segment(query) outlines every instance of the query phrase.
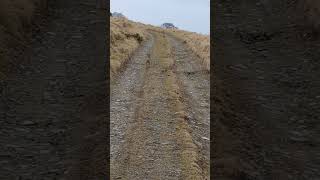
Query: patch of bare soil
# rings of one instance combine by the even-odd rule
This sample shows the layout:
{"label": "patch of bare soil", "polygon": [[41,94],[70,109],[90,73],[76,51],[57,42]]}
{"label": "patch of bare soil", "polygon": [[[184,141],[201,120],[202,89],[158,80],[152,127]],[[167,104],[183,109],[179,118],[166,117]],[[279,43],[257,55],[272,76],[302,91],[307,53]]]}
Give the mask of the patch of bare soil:
{"label": "patch of bare soil", "polygon": [[[111,179],[209,179],[208,157],[209,137],[208,121],[209,111],[203,112],[205,115],[196,110],[190,109],[189,101],[185,100],[183,85],[177,74],[177,66],[181,65],[176,63],[177,56],[173,56],[173,47],[167,35],[161,33],[153,32],[150,41],[137,52],[116,84],[111,86],[111,122]],[[197,126],[191,126],[189,120],[192,113],[196,114],[197,118],[202,117]],[[200,134],[195,128],[203,129]],[[204,92],[208,97],[209,88]],[[202,82],[209,79],[204,77]],[[209,109],[208,103],[205,108]],[[210,86],[203,86],[207,88]]]}

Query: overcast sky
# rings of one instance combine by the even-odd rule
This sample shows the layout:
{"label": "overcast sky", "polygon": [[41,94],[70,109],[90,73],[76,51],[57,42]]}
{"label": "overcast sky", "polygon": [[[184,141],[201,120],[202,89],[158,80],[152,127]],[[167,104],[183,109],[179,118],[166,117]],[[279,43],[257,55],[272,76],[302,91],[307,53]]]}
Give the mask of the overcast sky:
{"label": "overcast sky", "polygon": [[127,17],[132,20],[137,21],[148,24],[156,25],[158,26],[165,22],[172,23],[180,29],[196,32],[204,34],[209,34],[210,30],[210,0],[111,0],[110,3],[111,8],[111,12],[119,12],[123,14]]}

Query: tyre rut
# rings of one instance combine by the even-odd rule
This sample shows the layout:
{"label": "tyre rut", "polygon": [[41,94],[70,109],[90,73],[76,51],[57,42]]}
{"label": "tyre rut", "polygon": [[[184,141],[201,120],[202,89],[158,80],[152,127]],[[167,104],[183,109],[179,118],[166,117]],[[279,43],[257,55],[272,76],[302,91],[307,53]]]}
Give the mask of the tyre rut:
{"label": "tyre rut", "polygon": [[[175,62],[172,56],[170,42],[166,34],[153,32],[149,45],[132,58],[131,64],[121,77],[117,85],[111,87],[113,94],[112,93],[111,109],[115,109],[111,113],[111,147],[112,151],[111,158],[111,179],[206,179],[208,175],[208,170],[203,170],[200,164],[201,158],[199,152],[199,146],[195,145],[193,137],[190,133],[192,130],[187,121],[187,106],[183,100],[182,91],[178,85],[178,79],[175,73]],[[128,83],[134,73],[141,74],[135,77],[140,80],[135,81],[140,93],[132,94],[135,91],[128,92]],[[119,92],[124,89],[126,97],[136,97],[134,101],[125,100],[119,107],[116,99],[124,96]],[[132,66],[139,66],[139,68],[133,68]],[[137,72],[130,72],[134,69]],[[120,118],[125,115],[127,118]],[[131,87],[132,90],[136,89]]]}

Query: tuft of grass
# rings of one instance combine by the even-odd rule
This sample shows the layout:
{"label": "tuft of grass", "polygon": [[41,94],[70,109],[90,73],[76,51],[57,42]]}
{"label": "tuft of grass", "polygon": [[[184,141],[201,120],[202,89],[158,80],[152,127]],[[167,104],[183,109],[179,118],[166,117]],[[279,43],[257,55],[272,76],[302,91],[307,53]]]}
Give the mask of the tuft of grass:
{"label": "tuft of grass", "polygon": [[186,31],[177,29],[164,29],[162,28],[149,25],[145,25],[146,29],[160,33],[167,33],[172,35],[176,37],[186,44],[201,60],[201,62],[205,67],[207,71],[210,71],[210,37],[209,35],[205,35],[193,32]]}
{"label": "tuft of grass", "polygon": [[110,69],[110,74],[112,80],[113,78],[129,59],[132,54],[140,44],[144,40],[147,38],[147,33],[145,29],[143,24],[134,22],[127,19],[126,18],[110,17]]}
{"label": "tuft of grass", "polygon": [[159,27],[154,26],[131,21],[125,18],[110,17],[110,24],[111,29],[110,34],[110,74],[111,80],[119,72],[131,56],[140,43],[148,37],[148,32],[153,31],[157,32],[162,34],[169,33],[180,39],[186,43],[195,54],[199,56],[208,71],[210,70],[210,36],[203,35],[191,32],[181,30],[177,30],[163,29]]}

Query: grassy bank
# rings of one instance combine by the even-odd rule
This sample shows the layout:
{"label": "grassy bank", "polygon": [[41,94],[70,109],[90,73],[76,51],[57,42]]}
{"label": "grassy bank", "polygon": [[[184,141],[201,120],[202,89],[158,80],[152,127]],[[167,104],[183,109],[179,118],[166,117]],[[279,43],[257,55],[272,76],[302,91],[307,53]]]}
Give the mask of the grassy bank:
{"label": "grassy bank", "polygon": [[140,44],[144,40],[149,36],[147,32],[151,30],[159,32],[169,33],[180,39],[186,43],[195,54],[199,56],[208,71],[210,70],[210,37],[205,35],[179,30],[165,30],[159,27],[144,24],[131,21],[125,18],[110,17],[111,28],[110,35],[110,56],[111,80],[121,70],[124,65],[129,59],[132,54]]}
{"label": "grassy bank", "polygon": [[187,46],[201,59],[201,63],[206,67],[206,70],[210,71],[210,36],[208,35],[203,35],[198,33],[175,29],[172,30],[168,29],[161,29],[163,28],[148,25],[144,25],[146,29],[158,32],[164,33],[168,33],[176,37],[186,43]]}
{"label": "grassy bank", "polygon": [[177,37],[186,43],[196,55],[198,55],[202,61],[208,71],[210,70],[210,36],[208,35],[204,35],[192,32],[185,31],[181,30],[167,30],[169,31],[175,36]]}
{"label": "grassy bank", "polygon": [[132,54],[140,44],[144,40],[147,38],[147,34],[143,24],[137,23],[129,20],[125,18],[110,17],[110,24],[111,22],[110,31],[110,69],[110,74],[112,80],[115,76],[129,59]]}

